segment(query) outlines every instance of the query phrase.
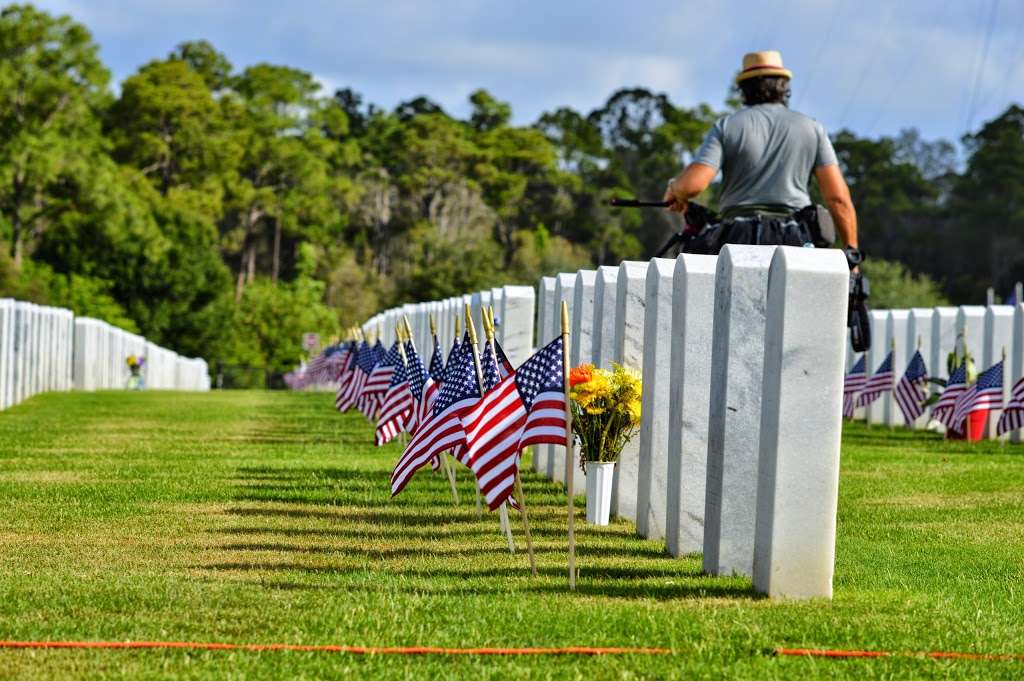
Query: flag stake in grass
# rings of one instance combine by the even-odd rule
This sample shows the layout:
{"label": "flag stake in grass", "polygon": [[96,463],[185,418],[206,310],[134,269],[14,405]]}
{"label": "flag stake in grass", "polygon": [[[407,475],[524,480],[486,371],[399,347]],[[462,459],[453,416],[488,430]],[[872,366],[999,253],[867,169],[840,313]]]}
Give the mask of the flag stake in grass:
{"label": "flag stake in grass", "polygon": [[[459,506],[459,501],[454,470],[447,454],[441,454],[439,458],[443,469],[449,481],[455,506]],[[429,319],[430,331],[436,347],[438,344],[437,329],[435,320],[433,314],[429,314]],[[456,336],[459,334],[456,328]]]}
{"label": "flag stake in grass", "polygon": [[[535,578],[537,575],[536,562],[527,509],[519,471],[518,462],[515,466],[514,489],[516,499],[523,522],[531,573]],[[495,328],[493,308],[489,307],[484,314],[484,322],[487,341],[491,344],[493,353],[494,349]]]}
{"label": "flag stake in grass", "polygon": [[568,555],[569,585],[570,590],[575,591],[576,585],[576,573],[574,519],[574,484],[573,427],[572,415],[569,401],[570,397],[569,368],[569,320],[567,302],[563,300],[561,304],[561,326],[564,382],[566,421],[566,442],[565,447],[566,467],[567,511]]}
{"label": "flag stake in grass", "polygon": [[[454,473],[446,455],[443,454],[439,456],[444,472],[449,481],[453,499],[453,505],[458,506],[459,500]],[[418,351],[417,350],[410,323],[407,315],[402,315],[408,341],[412,346],[414,351]],[[436,327],[432,314],[430,317],[430,326],[432,334],[436,343]],[[404,349],[402,351],[403,361],[406,361]],[[403,446],[405,441],[403,436]]]}
{"label": "flag stake in grass", "polygon": [[[477,383],[482,398],[484,394],[484,386],[482,370],[477,344],[478,340],[470,306],[467,302],[464,307],[467,331],[469,335]],[[515,552],[515,545],[508,519],[506,504],[502,504],[499,510],[500,523],[506,537],[510,554]],[[478,502],[479,504],[479,485],[477,485]]]}

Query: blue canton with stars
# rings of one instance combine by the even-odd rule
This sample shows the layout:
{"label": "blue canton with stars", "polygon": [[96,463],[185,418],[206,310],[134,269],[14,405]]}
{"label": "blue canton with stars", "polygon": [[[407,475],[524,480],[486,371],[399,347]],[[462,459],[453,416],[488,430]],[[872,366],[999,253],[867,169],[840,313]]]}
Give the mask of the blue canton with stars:
{"label": "blue canton with stars", "polygon": [[481,361],[481,366],[485,391],[489,391],[495,387],[501,380],[491,342],[489,342],[485,345],[485,349]]}
{"label": "blue canton with stars", "polygon": [[562,337],[561,335],[521,365],[516,373],[515,382],[525,408],[529,412],[539,393],[547,392],[564,392],[564,374]]}
{"label": "blue canton with stars", "polygon": [[1000,361],[988,369],[980,375],[977,380],[976,387],[977,391],[1001,389],[1003,381],[1003,362]]}
{"label": "blue canton with stars", "polygon": [[396,341],[389,350],[379,362],[379,366],[386,367],[394,367],[401,366],[402,364],[401,356],[398,342]]}
{"label": "blue canton with stars", "polygon": [[453,354],[446,369],[442,386],[433,405],[433,412],[436,416],[449,408],[452,404],[467,399],[480,396],[475,370],[475,365],[468,336]]}
{"label": "blue canton with stars", "polygon": [[399,359],[394,371],[388,389],[390,390],[402,384],[406,379],[406,368]]}
{"label": "blue canton with stars", "polygon": [[357,364],[360,370],[369,375],[377,362],[373,348],[364,342],[363,346],[359,349]]}
{"label": "blue canton with stars", "polygon": [[435,335],[433,350],[430,362],[430,366],[429,370],[430,376],[434,381],[439,383],[442,379],[445,365],[442,351],[437,337]]}
{"label": "blue canton with stars", "polygon": [[423,391],[427,377],[427,373],[422,361],[411,342],[406,342],[405,346],[407,359],[406,372],[408,376],[412,394],[417,401],[422,399]]}

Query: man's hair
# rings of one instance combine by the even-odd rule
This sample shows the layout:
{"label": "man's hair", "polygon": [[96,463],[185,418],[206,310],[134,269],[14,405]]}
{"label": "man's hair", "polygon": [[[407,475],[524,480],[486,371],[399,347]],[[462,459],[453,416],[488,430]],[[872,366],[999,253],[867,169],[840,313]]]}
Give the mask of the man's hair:
{"label": "man's hair", "polygon": [[745,80],[739,83],[744,105],[750,106],[767,103],[779,103],[787,105],[790,95],[789,79],[781,76],[763,76]]}

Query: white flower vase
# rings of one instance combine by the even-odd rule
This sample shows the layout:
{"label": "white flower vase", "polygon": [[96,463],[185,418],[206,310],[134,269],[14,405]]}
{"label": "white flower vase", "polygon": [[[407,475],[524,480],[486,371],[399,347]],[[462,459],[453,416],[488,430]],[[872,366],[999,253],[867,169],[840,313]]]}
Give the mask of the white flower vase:
{"label": "white flower vase", "polygon": [[611,498],[615,466],[615,462],[603,462],[585,461],[586,485],[586,519],[588,524],[604,526],[609,525]]}

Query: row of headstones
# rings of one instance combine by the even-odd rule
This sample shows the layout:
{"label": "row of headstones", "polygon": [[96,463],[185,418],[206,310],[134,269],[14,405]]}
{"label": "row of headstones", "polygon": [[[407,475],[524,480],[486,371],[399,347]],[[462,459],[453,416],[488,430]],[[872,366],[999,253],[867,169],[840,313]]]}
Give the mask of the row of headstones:
{"label": "row of headstones", "polygon": [[[873,372],[892,349],[894,384],[900,380],[916,348],[920,351],[932,378],[948,379],[948,373],[947,356],[956,349],[961,355],[965,343],[979,372],[987,369],[1006,356],[1003,385],[1005,402],[1014,383],[1024,376],[1024,303],[1002,305],[919,308],[900,310],[872,310],[870,314],[874,341],[866,359],[866,370]],[[858,410],[855,417],[873,424],[905,425],[905,421],[890,391],[866,408]],[[985,438],[994,437],[998,414],[992,414],[986,427]],[[926,428],[930,421],[930,413],[926,412],[912,426],[918,429]],[[858,356],[848,345],[846,362],[848,371]],[[1011,437],[1017,442],[1021,441],[1021,432],[1016,432]],[[932,391],[941,389],[933,386]]]}
{"label": "row of headstones", "polygon": [[377,314],[362,325],[363,334],[372,337],[377,336],[385,346],[390,346],[395,339],[396,326],[408,319],[416,346],[426,361],[433,346],[430,319],[434,320],[439,344],[446,357],[455,337],[456,319],[464,331],[464,309],[468,304],[479,336],[483,339],[482,312],[486,309],[493,309],[496,325],[496,337],[513,364],[517,366],[528,358],[533,349],[535,292],[531,286],[505,286],[435,301],[401,305]]}
{"label": "row of headstones", "polygon": [[71,311],[0,298],[0,409],[4,409],[42,392],[70,390],[72,386],[72,363],[70,354],[66,349],[70,348],[74,334],[74,317]]}
{"label": "row of headstones", "polygon": [[128,332],[101,320],[78,316],[75,320],[74,355],[74,388],[81,390],[114,389],[125,387],[130,373],[126,361],[130,355],[146,358],[142,372],[147,388],[158,389],[205,391],[210,390],[210,379],[206,360],[182,357],[173,351],[157,345],[139,335]]}
{"label": "row of headstones", "polygon": [[[703,551],[704,571],[714,575],[742,574],[753,578],[755,589],[777,598],[831,597],[834,562],[848,274],[847,264],[840,251],[727,245],[720,256],[684,255],[675,260],[657,259],[542,278],[538,284],[535,326],[526,313],[535,306],[531,288],[509,287],[392,309],[369,320],[362,328],[390,343],[395,322],[409,316],[419,347],[426,347],[429,337],[428,315],[435,315],[444,347],[452,342],[455,321],[468,302],[477,320],[481,306],[493,305],[500,320],[498,336],[514,364],[519,365],[533,349],[560,334],[562,301],[571,309],[571,363],[589,362],[607,369],[614,361],[643,373],[643,415],[640,435],[627,445],[616,468],[612,507],[617,516],[636,522],[638,535],[664,539],[672,556]],[[534,447],[533,469],[564,484],[566,454],[561,446]],[[578,475],[575,494],[583,493],[583,475]]]}
{"label": "row of headstones", "polygon": [[0,410],[12,406],[36,394],[49,391],[88,390],[125,387],[129,374],[126,359],[131,354],[146,357],[145,375],[148,387],[168,389],[208,390],[211,385],[205,360],[184,358],[143,338],[98,320],[76,316],[69,310],[0,298]]}
{"label": "row of headstones", "polygon": [[[756,590],[776,598],[831,597],[834,564],[848,269],[839,251],[730,245],[718,256],[685,255],[542,278],[539,287],[537,328],[544,339],[558,332],[560,303],[567,302],[572,318],[571,363],[589,362],[607,368],[614,361],[643,373],[643,415],[639,437],[627,445],[616,468],[611,510],[618,516],[635,522],[638,535],[665,540],[668,553],[677,556],[701,552],[707,574],[751,576]],[[565,448],[547,446],[535,448],[534,469],[557,481],[565,481]]]}

